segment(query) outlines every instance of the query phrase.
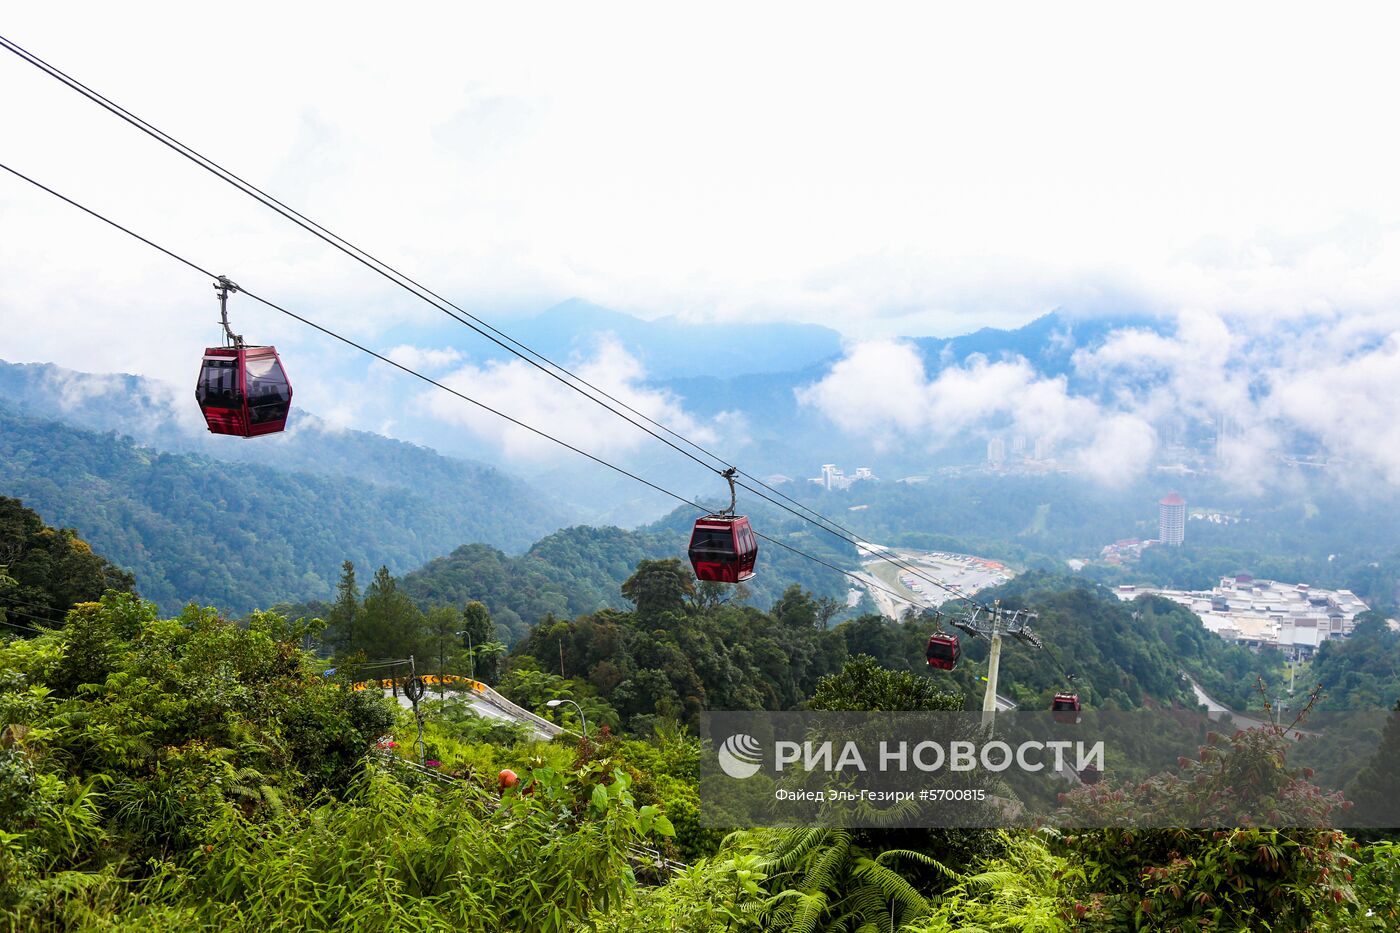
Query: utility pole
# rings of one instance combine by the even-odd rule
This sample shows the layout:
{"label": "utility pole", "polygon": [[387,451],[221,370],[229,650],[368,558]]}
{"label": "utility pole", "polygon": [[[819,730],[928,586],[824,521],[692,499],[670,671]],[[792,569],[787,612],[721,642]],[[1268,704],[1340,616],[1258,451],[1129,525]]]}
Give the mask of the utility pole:
{"label": "utility pole", "polygon": [[424,694],[424,684],[416,677],[416,669],[414,656],[410,655],[409,659],[410,671],[410,677],[405,684],[405,695],[410,701],[413,711],[417,727],[417,738],[416,743],[419,764],[423,766],[425,759],[425,748],[423,738],[424,717],[419,707],[419,702]]}

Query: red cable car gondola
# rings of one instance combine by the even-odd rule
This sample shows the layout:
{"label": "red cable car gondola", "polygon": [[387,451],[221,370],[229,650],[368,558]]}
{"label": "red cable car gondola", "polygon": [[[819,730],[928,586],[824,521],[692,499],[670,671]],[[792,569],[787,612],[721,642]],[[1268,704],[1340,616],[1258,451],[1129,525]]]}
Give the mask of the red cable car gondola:
{"label": "red cable car gondola", "polygon": [[1054,720],[1062,724],[1076,724],[1080,722],[1080,716],[1081,706],[1078,694],[1074,693],[1058,693],[1053,696],[1051,712]]}
{"label": "red cable car gondola", "polygon": [[226,306],[228,294],[239,288],[222,275],[215,286],[221,304],[221,320],[229,346],[206,348],[196,388],[196,397],[211,433],[249,437],[284,431],[290,409],[292,390],[275,348],[271,346],[246,346],[241,335],[234,334],[229,327]]}
{"label": "red cable car gondola", "polygon": [[926,658],[929,666],[941,670],[954,670],[960,655],[960,644],[957,635],[940,631],[930,636],[926,650]]}
{"label": "red cable car gondola", "polygon": [[738,584],[754,577],[758,549],[757,539],[746,516],[736,516],[734,512],[736,501],[734,486],[735,470],[731,468],[723,474],[730,483],[731,503],[727,510],[704,516],[695,522],[688,548],[689,555],[697,580]]}

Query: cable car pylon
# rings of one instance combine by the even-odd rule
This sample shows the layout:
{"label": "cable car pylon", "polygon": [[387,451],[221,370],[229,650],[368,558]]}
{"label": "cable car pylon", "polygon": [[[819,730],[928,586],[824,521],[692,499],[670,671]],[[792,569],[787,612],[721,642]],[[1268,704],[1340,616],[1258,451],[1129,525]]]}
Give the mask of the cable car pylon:
{"label": "cable car pylon", "polygon": [[1009,612],[1002,608],[1000,600],[996,600],[991,607],[976,607],[963,618],[952,620],[953,625],[976,638],[987,638],[990,642],[987,682],[982,705],[984,726],[990,727],[997,711],[997,692],[1002,641],[1003,635],[1010,636],[1036,649],[1042,649],[1044,645],[1040,638],[1030,629],[1030,623],[1038,619],[1038,615],[1022,608]]}

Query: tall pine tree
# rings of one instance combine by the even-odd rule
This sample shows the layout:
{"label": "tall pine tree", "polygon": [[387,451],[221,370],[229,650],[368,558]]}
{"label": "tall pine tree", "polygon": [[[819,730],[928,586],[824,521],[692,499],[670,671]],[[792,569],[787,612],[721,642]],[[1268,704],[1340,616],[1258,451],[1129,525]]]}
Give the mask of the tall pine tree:
{"label": "tall pine tree", "polygon": [[[405,657],[421,649],[424,631],[424,616],[408,595],[398,587],[398,583],[385,566],[380,567],[367,589],[355,627],[356,647],[372,660]],[[426,663],[419,666],[420,671],[427,671],[431,665]]]}
{"label": "tall pine tree", "polygon": [[328,615],[326,639],[338,655],[350,655],[360,648],[356,638],[356,624],[360,611],[360,596],[353,563],[347,559],[342,566],[342,573],[338,583],[336,599]]}

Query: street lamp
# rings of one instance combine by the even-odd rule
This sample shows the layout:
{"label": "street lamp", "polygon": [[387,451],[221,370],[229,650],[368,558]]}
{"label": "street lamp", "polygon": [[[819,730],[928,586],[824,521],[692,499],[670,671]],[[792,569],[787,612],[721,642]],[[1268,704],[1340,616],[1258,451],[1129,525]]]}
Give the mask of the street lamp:
{"label": "street lamp", "polygon": [[468,647],[471,676],[472,680],[475,680],[474,653],[469,630],[464,630],[453,633],[457,636],[466,636]]}
{"label": "street lamp", "polygon": [[582,707],[576,702],[572,700],[562,699],[553,699],[546,702],[546,705],[551,708],[557,707],[564,703],[568,703],[574,706],[578,711],[580,718],[584,738],[587,739],[587,732],[586,719]]}

